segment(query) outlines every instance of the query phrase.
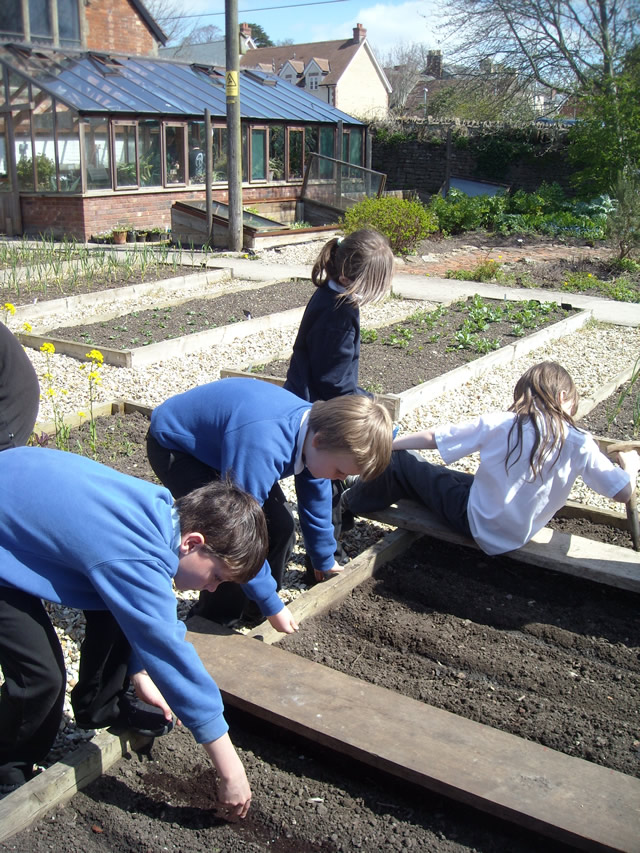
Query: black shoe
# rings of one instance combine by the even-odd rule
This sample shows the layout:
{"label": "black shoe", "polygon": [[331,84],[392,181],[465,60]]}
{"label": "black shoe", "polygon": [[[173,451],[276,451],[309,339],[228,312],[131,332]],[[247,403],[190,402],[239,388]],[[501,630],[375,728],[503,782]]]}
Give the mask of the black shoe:
{"label": "black shoe", "polygon": [[161,710],[155,706],[148,704],[136,697],[126,693],[120,700],[120,714],[118,720],[109,726],[109,731],[114,734],[119,734],[129,731],[148,737],[158,737],[168,734],[174,726],[173,720],[166,720]]}

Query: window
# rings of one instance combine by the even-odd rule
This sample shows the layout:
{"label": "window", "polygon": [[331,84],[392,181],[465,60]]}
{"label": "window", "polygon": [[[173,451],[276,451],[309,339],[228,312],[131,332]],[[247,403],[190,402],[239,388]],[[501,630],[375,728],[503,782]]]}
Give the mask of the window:
{"label": "window", "polygon": [[56,170],[56,157],[54,137],[54,117],[51,97],[42,95],[44,94],[32,85],[32,99],[36,103],[32,113],[33,133],[35,143],[36,187],[37,191],[52,192],[57,191]]}
{"label": "window", "polygon": [[77,46],[81,44],[80,33],[79,0],[25,0],[0,0],[0,39],[5,40],[48,43],[58,46]]}
{"label": "window", "polygon": [[140,187],[153,187],[162,186],[161,161],[161,129],[160,122],[156,120],[142,120],[138,120],[138,145],[140,180]]}
{"label": "window", "polygon": [[227,151],[227,131],[226,127],[220,126],[213,126],[213,181],[228,181]]}
{"label": "window", "polygon": [[303,175],[304,157],[304,129],[295,129],[291,128],[288,132],[288,139],[289,143],[288,150],[288,180],[301,179]]}
{"label": "window", "polygon": [[116,121],[113,124],[114,158],[116,166],[116,188],[129,187],[138,187],[137,160],[137,141],[136,124]]}
{"label": "window", "polygon": [[285,141],[284,125],[272,125],[269,129],[269,180],[274,181],[279,181],[284,180],[285,175],[284,173],[285,159],[284,155]]}
{"label": "window", "polygon": [[343,134],[342,155],[342,160],[355,165],[363,165],[363,132],[362,128],[349,128],[344,130]]}
{"label": "window", "polygon": [[318,76],[317,74],[311,74],[308,79],[309,85],[308,89],[312,91],[318,89],[319,83]]}
{"label": "window", "polygon": [[185,137],[186,125],[165,125],[165,154],[166,184],[185,184],[185,163],[186,159],[185,155],[186,151]]}
{"label": "window", "polygon": [[77,115],[66,106],[57,101],[55,115],[56,120],[57,154],[59,174],[59,189],[63,192],[79,192],[81,188],[81,182],[79,136],[79,120]]}
{"label": "window", "polygon": [[109,131],[107,119],[102,117],[84,119],[84,148],[87,176],[87,190],[112,189],[110,166]]}
{"label": "window", "polygon": [[11,190],[11,183],[8,171],[7,144],[6,143],[6,120],[4,116],[0,115],[0,192]]}
{"label": "window", "polygon": [[265,180],[267,177],[267,132],[266,128],[251,128],[251,180]]}
{"label": "window", "polygon": [[206,145],[203,121],[191,121],[188,125],[188,146],[189,184],[201,184],[205,183],[206,177]]}

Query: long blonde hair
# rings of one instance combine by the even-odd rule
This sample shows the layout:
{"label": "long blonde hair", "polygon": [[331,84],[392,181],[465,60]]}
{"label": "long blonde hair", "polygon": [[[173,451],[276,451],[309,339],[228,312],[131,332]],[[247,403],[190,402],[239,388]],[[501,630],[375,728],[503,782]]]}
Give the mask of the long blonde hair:
{"label": "long blonde hair", "polygon": [[[565,425],[575,426],[573,419],[578,407],[578,393],[570,374],[559,363],[548,361],[531,366],[519,379],[514,390],[514,402],[509,410],[517,415],[508,435],[505,469],[516,463],[522,454],[523,426],[526,421],[532,424],[535,436],[529,459],[532,480],[541,474],[544,464],[551,459],[551,465],[555,464],[563,447],[565,438]],[[562,407],[565,402],[570,403],[570,414]]]}
{"label": "long blonde hair", "polygon": [[320,253],[312,269],[312,281],[316,287],[324,287],[331,278],[337,283],[342,276],[351,282],[345,286],[344,299],[358,305],[362,305],[379,300],[390,291],[394,265],[394,259],[388,239],[374,229],[362,229],[340,238],[334,238],[326,243]]}

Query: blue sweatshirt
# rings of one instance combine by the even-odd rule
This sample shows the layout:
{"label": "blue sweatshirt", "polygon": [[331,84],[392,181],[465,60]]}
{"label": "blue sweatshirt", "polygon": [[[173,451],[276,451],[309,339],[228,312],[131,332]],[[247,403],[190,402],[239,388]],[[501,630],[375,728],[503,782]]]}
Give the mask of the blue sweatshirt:
{"label": "blue sweatshirt", "polygon": [[367,394],[358,385],[358,373],[360,349],[360,322],[358,306],[344,299],[340,299],[341,292],[333,289],[330,282],[317,289],[307,305],[296,337],[284,387],[301,398],[313,402],[350,394]]}
{"label": "blue sweatshirt", "polygon": [[[309,411],[311,405],[278,386],[263,381],[243,378],[228,378],[195,388],[167,400],[152,412],[150,432],[162,447],[192,455],[224,476],[229,475],[236,484],[264,503],[273,485],[280,480],[295,474],[299,435],[304,415]],[[314,568],[324,571],[330,570],[334,563],[335,542],[331,520],[331,484],[329,480],[313,478],[303,466],[295,478],[300,524]],[[257,577],[243,587],[250,598],[257,601],[266,616],[282,609],[268,565],[266,562]],[[272,579],[273,593],[280,605],[276,608],[259,593],[267,577]]]}
{"label": "blue sweatshirt", "polygon": [[111,611],[132,647],[131,673],[145,668],[173,710],[201,744],[221,737],[228,730],[219,689],[204,667],[191,643],[185,641],[186,626],[178,618],[172,580],[178,568],[179,529],[174,517],[172,496],[166,489],[116,471],[79,455],[50,449],[23,447],[0,452],[0,585],[14,587],[39,598],[80,609]]}

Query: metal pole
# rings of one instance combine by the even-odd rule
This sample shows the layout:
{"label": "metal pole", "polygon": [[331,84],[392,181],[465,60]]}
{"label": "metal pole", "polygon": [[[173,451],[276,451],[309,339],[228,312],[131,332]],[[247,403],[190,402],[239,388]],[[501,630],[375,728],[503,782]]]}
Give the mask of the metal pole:
{"label": "metal pole", "polygon": [[242,219],[241,132],[239,90],[239,51],[238,0],[225,0],[226,83],[227,131],[228,173],[228,246],[233,251],[239,251],[242,247],[243,238]]}
{"label": "metal pole", "polygon": [[205,109],[204,116],[205,130],[205,151],[206,211],[207,245],[213,247],[213,231],[212,198],[213,162],[212,139],[211,114],[209,109]]}

